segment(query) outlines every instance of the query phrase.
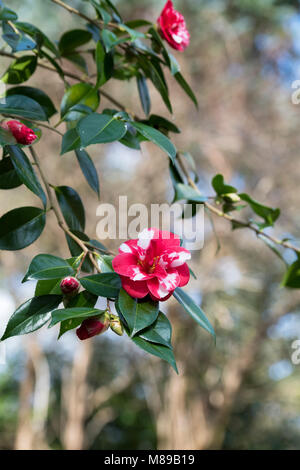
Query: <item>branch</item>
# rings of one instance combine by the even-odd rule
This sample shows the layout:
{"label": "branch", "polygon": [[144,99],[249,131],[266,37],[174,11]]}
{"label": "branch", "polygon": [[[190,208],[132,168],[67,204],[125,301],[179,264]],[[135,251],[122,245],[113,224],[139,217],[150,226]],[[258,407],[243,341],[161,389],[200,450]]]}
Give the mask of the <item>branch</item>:
{"label": "branch", "polygon": [[[222,211],[206,201],[203,205],[212,213],[229,221],[234,224],[238,225],[243,228],[248,228],[259,236],[262,236],[277,245],[279,245],[292,250],[295,252],[300,254],[300,248],[299,248],[287,241],[282,240],[266,233],[262,231],[255,226],[249,222],[245,222],[235,218],[229,214]],[[187,170],[180,154],[177,154],[178,161],[181,169],[185,176],[190,187],[191,187],[200,194],[201,194],[199,189],[192,179],[191,179]]]}
{"label": "branch", "polygon": [[[104,91],[99,89],[99,93],[107,99],[121,110],[126,112],[126,107],[121,103],[111,96],[111,95]],[[63,69],[62,70],[64,74],[64,75],[70,78],[72,78],[81,82],[83,78],[76,74],[67,71]],[[39,67],[43,68],[52,72],[58,73],[58,72],[55,67],[45,64],[39,61],[37,64]],[[0,56],[11,58],[16,60],[19,57],[15,55],[4,51],[0,51]],[[89,80],[85,82],[88,83],[94,86],[94,83]],[[131,114],[133,113],[128,112]]]}

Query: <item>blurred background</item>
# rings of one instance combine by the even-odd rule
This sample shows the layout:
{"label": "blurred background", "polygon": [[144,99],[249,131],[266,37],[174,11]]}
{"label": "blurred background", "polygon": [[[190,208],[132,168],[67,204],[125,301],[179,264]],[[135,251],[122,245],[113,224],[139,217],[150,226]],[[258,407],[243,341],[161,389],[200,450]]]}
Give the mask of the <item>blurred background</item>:
{"label": "blurred background", "polygon": [[[173,342],[180,375],[176,375],[166,363],[142,353],[125,337],[120,338],[110,332],[88,341],[80,342],[72,330],[57,342],[57,330],[45,328],[33,335],[9,339],[2,350],[0,360],[0,449],[300,449],[300,366],[291,361],[293,340],[300,339],[300,292],[279,288],[285,265],[252,233],[242,230],[231,231],[227,221],[214,220],[215,229],[207,217],[205,227],[205,246],[200,252],[194,253],[191,266],[199,278],[189,284],[190,294],[200,303],[216,330],[217,344],[171,300],[162,306],[173,323]],[[191,35],[191,44],[184,54],[176,53],[183,72],[195,91],[200,104],[198,113],[171,77],[168,77],[174,108],[174,120],[183,132],[174,139],[177,146],[193,153],[200,177],[199,185],[205,194],[212,194],[210,183],[213,174],[222,173],[227,181],[261,202],[283,209],[274,234],[283,237],[298,236],[300,227],[299,204],[300,105],[292,104],[292,83],[300,77],[300,18],[298,1],[252,0],[176,0],[175,5],[185,16]],[[144,144],[142,154],[115,143],[94,147],[90,153],[99,172],[101,187],[101,202],[118,203],[118,195],[128,195],[128,203],[161,203],[173,200],[167,159],[154,145]],[[41,251],[68,257],[67,242],[50,214],[46,231],[35,244],[19,252],[2,252],[0,272],[0,333],[4,330],[6,322],[17,306],[34,294],[34,282],[20,283],[31,258]],[[85,181],[72,152],[60,157],[60,138],[44,131],[42,141],[37,147],[43,165],[54,184],[69,184],[79,191],[87,208],[89,235],[95,238],[97,200]],[[6,4],[18,12],[20,19],[37,25],[55,40],[67,29],[80,26],[79,20],[47,0],[11,0]],[[144,18],[154,22],[164,5],[164,0],[115,0],[125,19]],[[27,84],[43,88],[58,106],[63,93],[63,84],[56,75],[40,69]],[[136,83],[113,81],[105,89],[141,115],[142,111],[137,101]],[[1,194],[1,215],[14,207],[35,201],[30,193],[21,187]],[[170,118],[155,89],[151,88],[153,112]],[[90,14],[89,7],[84,1],[68,2]],[[287,250],[283,255],[287,262],[293,261],[293,254]],[[1,57],[1,75],[9,62]],[[106,244],[113,250],[119,245],[117,241]],[[103,98],[100,110],[110,104]]]}

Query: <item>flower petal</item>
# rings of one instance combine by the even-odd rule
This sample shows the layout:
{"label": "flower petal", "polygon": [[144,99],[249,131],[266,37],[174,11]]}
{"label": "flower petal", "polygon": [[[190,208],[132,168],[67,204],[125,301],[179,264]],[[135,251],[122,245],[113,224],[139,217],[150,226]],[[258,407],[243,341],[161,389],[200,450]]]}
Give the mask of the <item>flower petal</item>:
{"label": "flower petal", "polygon": [[115,272],[121,275],[126,276],[130,276],[134,267],[137,267],[137,258],[135,255],[131,254],[127,254],[123,253],[125,254],[120,254],[115,257],[112,261],[112,265]]}
{"label": "flower petal", "polygon": [[177,267],[176,269],[178,273],[180,278],[180,282],[178,287],[182,287],[186,285],[189,281],[190,277],[190,273],[188,265],[186,263],[181,266]]}
{"label": "flower petal", "polygon": [[149,292],[148,286],[146,281],[133,281],[130,279],[126,277],[121,276],[121,278],[122,286],[131,297],[138,298],[142,298],[146,296]]}

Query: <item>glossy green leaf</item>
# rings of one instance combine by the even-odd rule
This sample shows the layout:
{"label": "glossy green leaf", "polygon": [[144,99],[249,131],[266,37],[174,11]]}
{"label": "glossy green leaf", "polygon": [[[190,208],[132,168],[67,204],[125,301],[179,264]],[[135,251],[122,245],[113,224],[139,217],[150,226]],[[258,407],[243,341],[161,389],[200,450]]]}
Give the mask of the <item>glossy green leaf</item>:
{"label": "glossy green leaf", "polygon": [[46,220],[45,212],[41,209],[33,207],[19,207],[21,208],[14,209],[3,215],[0,219],[0,249],[4,250],[13,251],[22,249],[32,244],[41,234],[45,226]]}
{"label": "glossy green leaf", "polygon": [[280,209],[274,209],[267,206],[261,204],[255,200],[251,198],[248,194],[239,194],[240,199],[248,203],[254,212],[256,214],[265,220],[265,224],[262,226],[272,226],[276,220],[277,220],[280,214]]}
{"label": "glossy green leaf", "polygon": [[112,265],[112,261],[114,257],[115,256],[107,255],[98,255],[97,258],[100,269],[102,273],[114,272]]}
{"label": "glossy green leaf", "polygon": [[121,289],[118,300],[118,304],[121,312],[126,321],[130,331],[130,335],[133,336],[142,330],[153,324],[157,318],[159,313],[159,303],[151,300],[135,299],[128,295],[124,289]]}
{"label": "glossy green leaf", "polygon": [[26,86],[20,86],[14,87],[9,89],[6,93],[7,96],[16,95],[21,95],[26,96],[32,99],[40,105],[44,111],[48,119],[54,115],[57,112],[52,101],[48,95],[43,91],[37,88]]}
{"label": "glossy green leaf", "polygon": [[6,97],[3,103],[0,102],[0,114],[7,114],[20,117],[25,118],[42,121],[47,121],[47,117],[43,109],[40,104],[30,98],[26,96],[20,95],[14,95]]}
{"label": "glossy green leaf", "polygon": [[151,342],[161,344],[168,347],[168,348],[172,349],[171,341],[172,333],[172,327],[170,322],[167,317],[163,313],[159,312],[157,319],[152,325],[139,333],[139,337]]}
{"label": "glossy green leaf", "polygon": [[2,22],[2,29],[4,34],[2,36],[3,40],[10,46],[13,52],[28,51],[32,50],[37,47],[37,43],[29,37],[25,35],[21,30],[20,32],[17,28],[13,28],[8,22]]}
{"label": "glossy green leaf", "polygon": [[20,186],[22,183],[14,167],[10,158],[6,157],[0,161],[0,189],[12,189]]}
{"label": "glossy green leaf", "polygon": [[19,57],[11,63],[9,67],[2,77],[1,81],[8,84],[19,84],[24,82],[28,80],[36,70],[37,62],[37,57],[34,55],[27,55]]}
{"label": "glossy green leaf", "polygon": [[98,114],[94,113],[84,118],[79,122],[77,127],[81,140],[82,146],[86,147],[93,144],[113,142],[122,138],[126,132],[126,126],[123,122],[105,114]]}
{"label": "glossy green leaf", "polygon": [[96,47],[95,58],[97,69],[97,87],[101,87],[105,83],[111,78],[113,73],[114,67],[113,55],[110,53],[106,53],[100,41],[98,41]]}
{"label": "glossy green leaf", "polygon": [[138,74],[137,77],[137,82],[139,94],[143,110],[147,116],[150,112],[151,104],[149,92],[146,79],[142,74]]}
{"label": "glossy green leaf", "polygon": [[224,183],[224,179],[223,175],[219,174],[216,174],[212,180],[212,185],[218,196],[222,196],[224,195],[233,193],[237,193],[237,189],[232,186],[228,185]]}
{"label": "glossy green leaf", "polygon": [[[44,280],[39,280],[36,285],[35,292],[35,296],[37,296],[49,294],[54,294],[61,295],[61,291],[60,284],[62,279],[60,278]],[[80,261],[79,257],[75,257],[64,260],[69,264],[73,271],[78,267]]]}
{"label": "glossy green leaf", "polygon": [[35,297],[22,304],[13,314],[8,323],[5,331],[1,339],[1,341],[13,336],[21,335],[30,333],[42,327],[46,323],[48,322],[51,317],[51,313],[50,312],[58,306],[62,300],[62,296],[58,295],[43,295],[45,296]]}
{"label": "glossy green leaf", "polygon": [[47,203],[47,199],[44,191],[39,182],[31,164],[26,154],[20,147],[16,146],[8,146],[8,151],[15,169],[18,175],[20,180],[35,194],[42,200],[44,207],[46,207]]}
{"label": "glossy green leaf", "polygon": [[61,55],[66,55],[73,51],[79,47],[87,43],[92,39],[92,35],[89,31],[81,29],[76,29],[65,32],[58,43],[59,52],[60,50]]}
{"label": "glossy green leaf", "polygon": [[49,327],[56,325],[57,323],[71,319],[78,318],[82,319],[82,320],[87,318],[96,316],[101,315],[104,311],[88,307],[75,307],[73,308],[68,308],[56,310],[52,311],[52,318]]}
{"label": "glossy green leaf", "polygon": [[[73,308],[94,308],[97,301],[98,297],[92,294],[87,291],[83,291],[71,299],[70,300],[67,307],[68,309]],[[78,327],[82,322],[86,318],[82,317],[71,318],[66,320],[61,321],[60,327],[59,338],[68,331]]]}
{"label": "glossy green leaf", "polygon": [[75,152],[78,161],[81,169],[88,183],[93,190],[97,193],[98,197],[100,197],[100,187],[98,175],[97,171],[94,164],[92,160],[88,154],[85,150],[77,149]]}
{"label": "glossy green leaf", "polygon": [[196,97],[194,93],[189,85],[184,78],[180,72],[179,72],[174,75],[174,76],[176,80],[181,87],[194,103],[197,108],[198,108],[198,102]]}
{"label": "glossy green leaf", "polygon": [[80,139],[80,137],[76,128],[72,128],[67,131],[64,135],[62,139],[61,155],[62,155],[68,152],[79,148],[81,144]]}
{"label": "glossy green leaf", "polygon": [[157,130],[151,127],[146,125],[139,122],[131,122],[131,125],[138,130],[138,132],[142,134],[146,139],[154,143],[162,149],[170,157],[173,162],[176,157],[176,149],[172,142],[163,134]]}
{"label": "glossy green leaf", "polygon": [[179,183],[180,184],[176,184],[175,189],[175,201],[184,200],[185,200],[196,202],[203,203],[207,201],[207,197],[203,196],[200,194],[194,189],[187,185]]}
{"label": "glossy green leaf", "polygon": [[115,273],[103,273],[99,274],[96,274],[84,277],[80,279],[81,285],[87,290],[93,294],[104,297],[113,298],[117,297],[121,288],[121,281],[119,276]]}
{"label": "glossy green leaf", "polygon": [[213,328],[206,316],[202,310],[185,291],[178,287],[175,290],[173,295],[176,299],[184,308],[189,315],[203,328],[207,331],[215,338],[215,333]]}
{"label": "glossy green leaf", "polygon": [[167,133],[167,132],[180,133],[180,131],[178,127],[172,122],[167,119],[157,115],[153,114],[149,117],[149,119],[145,121],[143,121],[143,122],[148,125],[162,132]]}
{"label": "glossy green leaf", "polygon": [[73,268],[63,259],[56,256],[51,255],[47,254],[39,254],[32,260],[24,278],[22,282],[29,280],[45,280],[61,278],[75,274]]}
{"label": "glossy green leaf", "polygon": [[72,230],[84,230],[85,226],[85,210],[79,195],[73,188],[66,186],[60,186],[54,188],[59,205],[65,220],[68,226]]}
{"label": "glossy green leaf", "polygon": [[286,272],[282,281],[281,286],[286,287],[292,288],[296,288],[296,289],[300,288],[300,259],[297,259],[294,263],[290,265]]}
{"label": "glossy green leaf", "polygon": [[133,342],[139,347],[145,351],[162,359],[169,363],[175,371],[178,374],[178,370],[176,364],[175,358],[172,350],[168,347],[161,344],[159,344],[147,341],[139,336],[136,336],[132,338]]}
{"label": "glossy green leaf", "polygon": [[15,23],[18,29],[24,32],[30,36],[37,42],[41,45],[39,46],[44,46],[56,56],[58,55],[58,50],[54,43],[45,35],[45,33],[35,26],[27,22],[19,22],[19,21]]}
{"label": "glossy green leaf", "polygon": [[0,146],[5,146],[8,144],[13,145],[17,143],[16,140],[10,131],[1,127],[0,128]]}
{"label": "glossy green leaf", "polygon": [[[81,247],[68,235],[66,235],[66,238],[71,255],[77,257],[81,255],[82,253],[82,247]],[[94,269],[93,265],[88,257],[86,257],[82,266],[82,271],[85,272],[92,272],[95,270]],[[80,231],[75,230],[71,230],[72,233],[81,240],[85,242],[89,242],[90,241],[88,236]]]}
{"label": "glossy green leaf", "polygon": [[2,7],[0,4],[0,20],[3,21],[13,21],[17,19],[18,17],[16,13],[12,10],[8,8],[3,5]]}
{"label": "glossy green leaf", "polygon": [[61,115],[62,119],[69,120],[76,120],[80,119],[84,115],[80,112],[71,109],[80,104],[89,107],[93,112],[98,108],[100,101],[99,93],[95,89],[93,86],[87,83],[79,83],[74,85],[73,85],[67,89],[63,97],[61,104]]}

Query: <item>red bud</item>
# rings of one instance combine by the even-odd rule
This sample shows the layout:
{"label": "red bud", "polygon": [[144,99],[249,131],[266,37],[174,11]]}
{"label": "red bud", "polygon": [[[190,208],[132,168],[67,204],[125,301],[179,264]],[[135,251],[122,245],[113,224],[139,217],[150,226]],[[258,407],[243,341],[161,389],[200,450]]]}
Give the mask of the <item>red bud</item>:
{"label": "red bud", "polygon": [[29,128],[20,122],[16,120],[12,120],[6,122],[1,125],[4,129],[9,130],[15,138],[18,143],[25,145],[31,145],[37,138],[37,137],[33,130]]}
{"label": "red bud", "polygon": [[78,291],[80,286],[79,282],[76,278],[72,277],[65,277],[61,282],[60,287],[63,294],[68,295],[72,294],[73,295],[77,294]]}

